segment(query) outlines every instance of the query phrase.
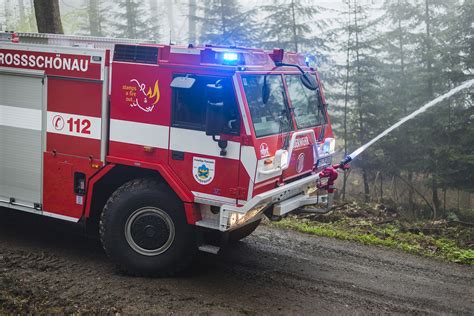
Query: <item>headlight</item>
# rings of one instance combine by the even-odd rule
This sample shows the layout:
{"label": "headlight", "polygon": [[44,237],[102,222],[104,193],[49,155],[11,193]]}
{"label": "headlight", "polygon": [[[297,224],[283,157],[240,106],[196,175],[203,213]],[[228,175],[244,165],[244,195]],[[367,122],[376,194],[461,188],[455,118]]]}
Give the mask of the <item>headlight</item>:
{"label": "headlight", "polygon": [[231,227],[239,224],[240,221],[244,218],[245,214],[234,212],[232,212],[229,218],[229,227]]}
{"label": "headlight", "polygon": [[278,149],[275,154],[275,158],[273,161],[273,165],[276,167],[274,168],[286,169],[288,166],[288,150],[282,149]]}
{"label": "headlight", "polygon": [[335,148],[336,142],[334,138],[326,138],[324,143],[323,145],[322,152],[325,154],[332,154],[335,152]]}
{"label": "headlight", "polygon": [[253,219],[256,216],[260,214],[263,210],[267,208],[270,204],[269,202],[266,203],[258,204],[246,213],[242,213],[236,212],[231,211],[229,216],[228,217],[228,222],[227,227],[230,228],[244,224],[249,221]]}

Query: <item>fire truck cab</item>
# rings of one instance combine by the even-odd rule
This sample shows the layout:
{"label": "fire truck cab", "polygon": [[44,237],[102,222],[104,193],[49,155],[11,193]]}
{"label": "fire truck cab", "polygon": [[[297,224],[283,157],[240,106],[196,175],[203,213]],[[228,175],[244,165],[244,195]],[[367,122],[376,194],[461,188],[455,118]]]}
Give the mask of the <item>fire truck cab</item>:
{"label": "fire truck cab", "polygon": [[279,217],[305,205],[331,202],[332,185],[336,175],[330,169],[335,144],[320,79],[316,70],[307,66],[304,56],[279,49],[269,51],[236,47],[163,45],[115,39],[19,33],[0,43],[0,206],[83,224],[90,230],[97,230],[106,253],[123,270],[134,275],[168,275],[183,269],[197,249],[217,253],[223,239],[234,241],[245,237],[255,229],[263,216]]}

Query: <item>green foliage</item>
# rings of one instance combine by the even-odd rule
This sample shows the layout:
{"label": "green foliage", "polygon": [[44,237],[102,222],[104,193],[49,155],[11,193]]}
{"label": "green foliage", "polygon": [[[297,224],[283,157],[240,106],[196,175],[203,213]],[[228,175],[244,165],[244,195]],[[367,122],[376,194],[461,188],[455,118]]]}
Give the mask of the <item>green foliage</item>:
{"label": "green foliage", "polygon": [[[362,0],[347,0],[346,26],[338,31],[344,41],[339,47],[339,51],[349,52],[349,76],[338,75],[340,86],[348,85],[347,95],[341,93],[333,95],[339,106],[335,107],[337,124],[335,129],[338,136],[343,136],[344,126],[347,131],[346,141],[349,145],[349,152],[379,133],[403,117],[439,95],[473,77],[474,58],[472,40],[474,33],[472,26],[474,18],[474,7],[470,0],[387,0],[379,7],[362,5]],[[410,184],[414,175],[423,175],[433,195],[427,199],[435,211],[432,216],[440,215],[441,203],[437,192],[447,188],[474,191],[474,139],[472,93],[461,93],[402,126],[363,154],[353,163],[354,167],[362,169],[366,195],[368,184],[372,182],[378,172],[404,177]],[[347,126],[343,124],[343,115],[347,115]],[[340,106],[347,100],[347,108]],[[341,64],[338,71],[345,71]]]}
{"label": "green foliage", "polygon": [[127,38],[142,39],[159,39],[159,27],[157,24],[157,18],[151,11],[147,3],[139,0],[120,0],[116,2],[116,12],[114,13],[115,19],[115,29],[114,36]]}
{"label": "green foliage", "polygon": [[403,232],[399,226],[395,225],[390,225],[378,226],[367,220],[360,220],[343,219],[339,221],[330,223],[324,223],[304,221],[289,217],[279,222],[273,222],[272,225],[319,236],[358,242],[368,245],[382,246],[401,250],[409,253],[431,257],[437,257],[452,262],[474,265],[474,250],[459,246],[454,239],[457,236],[444,237],[423,235],[425,234],[421,233]]}
{"label": "green foliage", "polygon": [[191,17],[201,24],[201,33],[199,39],[202,44],[224,45],[247,46],[253,46],[255,39],[255,24],[253,20],[255,12],[254,10],[243,11],[241,6],[237,0],[203,0],[203,6],[197,6],[201,14]]}
{"label": "green foliage", "polygon": [[66,13],[61,14],[61,18],[64,29],[65,34],[76,34],[81,33],[81,32],[83,28],[83,23],[87,18],[87,11],[83,8],[79,8]]}
{"label": "green foliage", "polygon": [[296,52],[315,51],[321,54],[327,47],[323,38],[316,35],[318,29],[327,28],[327,23],[322,19],[315,19],[315,16],[323,10],[323,8],[312,3],[313,2],[302,0],[276,0],[271,4],[265,5],[260,8],[265,13],[264,24],[261,30],[261,46],[269,49],[278,48],[282,48],[286,50]]}

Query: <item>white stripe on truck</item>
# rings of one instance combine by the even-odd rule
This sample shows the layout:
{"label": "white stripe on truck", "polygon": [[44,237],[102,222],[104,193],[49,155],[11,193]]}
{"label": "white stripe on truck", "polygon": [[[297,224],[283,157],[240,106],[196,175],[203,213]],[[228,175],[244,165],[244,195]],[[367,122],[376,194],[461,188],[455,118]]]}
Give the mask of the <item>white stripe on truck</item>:
{"label": "white stripe on truck", "polygon": [[26,129],[38,131],[41,131],[42,127],[42,111],[37,109],[23,108],[4,105],[0,105],[0,126],[5,126]]}
{"label": "white stripe on truck", "polygon": [[113,141],[131,144],[154,147],[156,148],[167,149],[168,147],[169,131],[169,127],[160,125],[142,123],[112,119],[110,121],[110,140]]}
{"label": "white stripe on truck", "polygon": [[100,140],[101,138],[101,117],[95,117],[72,114],[67,113],[53,112],[48,111],[47,116],[47,132],[57,134]]}

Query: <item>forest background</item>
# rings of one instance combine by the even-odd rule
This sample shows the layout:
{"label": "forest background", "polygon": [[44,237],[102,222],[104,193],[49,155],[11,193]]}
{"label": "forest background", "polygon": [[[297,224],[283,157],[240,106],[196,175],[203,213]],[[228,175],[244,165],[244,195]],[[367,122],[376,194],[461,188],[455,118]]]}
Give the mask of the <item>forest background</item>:
{"label": "forest background", "polygon": [[[305,54],[312,65],[317,67],[323,78],[330,116],[338,143],[338,159],[360,146],[398,120],[434,98],[474,76],[474,0],[352,0],[320,1],[298,0],[264,0],[260,1],[238,0],[55,0],[56,7],[41,6],[43,14],[54,13],[60,14],[62,24],[47,27],[55,27],[55,31],[67,34],[147,39],[163,43],[236,45],[271,49],[276,47]],[[340,177],[338,197],[341,202],[354,200],[385,205],[395,209],[405,217],[415,219],[447,219],[474,222],[473,198],[474,188],[474,96],[472,90],[459,94],[404,125],[365,152],[352,165],[354,169]],[[14,30],[20,32],[37,32],[40,21],[36,21],[34,6],[46,0],[0,0],[0,30]]]}

